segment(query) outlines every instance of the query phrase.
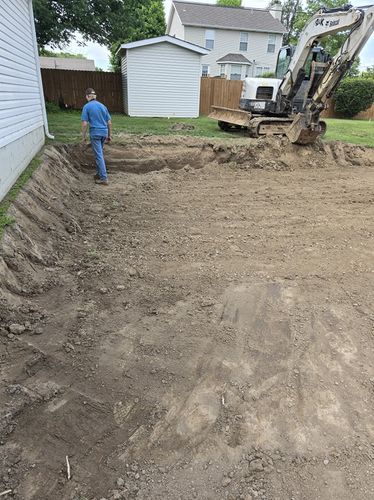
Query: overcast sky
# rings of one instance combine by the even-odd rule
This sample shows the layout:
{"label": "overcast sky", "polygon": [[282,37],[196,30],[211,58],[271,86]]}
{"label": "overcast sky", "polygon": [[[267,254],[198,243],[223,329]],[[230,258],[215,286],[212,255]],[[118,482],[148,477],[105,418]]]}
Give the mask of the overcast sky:
{"label": "overcast sky", "polygon": [[[76,42],[72,42],[63,50],[70,52],[84,54],[87,58],[95,60],[95,65],[104,69],[105,70],[109,70],[109,53],[107,48],[96,43],[89,42],[85,46],[81,46]],[[374,65],[374,35],[373,35],[360,55],[361,66],[363,68]],[[266,8],[268,5],[268,0],[242,0],[242,7],[249,7]],[[166,16],[168,18],[171,4],[171,0],[164,0]],[[370,3],[369,1],[361,0],[351,0],[352,5],[361,5]],[[200,0],[201,3],[208,3],[215,4],[217,0]],[[321,0],[321,4],[323,4],[323,0]],[[187,1],[194,1],[192,0],[184,0]]]}

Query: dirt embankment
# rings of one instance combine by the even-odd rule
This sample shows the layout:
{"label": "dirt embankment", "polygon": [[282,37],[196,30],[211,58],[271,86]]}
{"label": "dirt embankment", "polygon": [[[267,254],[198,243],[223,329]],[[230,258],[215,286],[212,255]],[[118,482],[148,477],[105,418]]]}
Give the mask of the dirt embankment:
{"label": "dirt embankment", "polygon": [[[11,490],[10,497],[20,500],[163,499],[362,500],[374,497],[373,351],[374,337],[374,151],[340,144],[321,144],[303,149],[278,139],[233,144],[184,138],[125,137],[107,150],[111,182],[108,187],[93,185],[92,157],[79,146],[48,149],[43,163],[11,209],[17,223],[7,230],[2,242],[0,260],[0,492]],[[71,467],[72,478],[67,480],[66,455]]]}

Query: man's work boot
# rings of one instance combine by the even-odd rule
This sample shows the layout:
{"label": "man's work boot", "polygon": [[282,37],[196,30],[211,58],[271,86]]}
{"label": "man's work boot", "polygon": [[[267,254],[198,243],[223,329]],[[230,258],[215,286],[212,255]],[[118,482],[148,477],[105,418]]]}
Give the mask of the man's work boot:
{"label": "man's work boot", "polygon": [[108,185],[108,180],[106,179],[96,179],[95,182],[97,184],[104,185]]}

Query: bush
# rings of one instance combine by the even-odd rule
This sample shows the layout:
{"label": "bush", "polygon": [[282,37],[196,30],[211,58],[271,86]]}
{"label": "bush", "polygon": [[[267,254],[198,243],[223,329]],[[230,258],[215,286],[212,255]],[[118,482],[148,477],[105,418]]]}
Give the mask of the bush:
{"label": "bush", "polygon": [[335,110],[347,117],[352,117],[359,113],[368,109],[374,103],[374,80],[362,78],[347,78],[341,82],[335,93]]}
{"label": "bush", "polygon": [[262,78],[275,78],[275,73],[273,72],[265,72],[259,77]]}
{"label": "bush", "polygon": [[59,105],[53,102],[46,102],[46,109],[47,113],[56,113],[61,111]]}

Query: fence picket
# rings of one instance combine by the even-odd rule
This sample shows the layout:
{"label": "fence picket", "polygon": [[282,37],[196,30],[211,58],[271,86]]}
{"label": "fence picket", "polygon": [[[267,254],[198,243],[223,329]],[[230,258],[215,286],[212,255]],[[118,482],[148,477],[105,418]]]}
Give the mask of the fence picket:
{"label": "fence picket", "polygon": [[123,101],[121,73],[61,70],[49,69],[41,69],[45,101],[58,103],[62,100],[65,105],[72,109],[81,109],[86,102],[84,94],[86,89],[90,87],[94,88],[98,95],[98,99],[104,103],[111,112],[123,112]]}

